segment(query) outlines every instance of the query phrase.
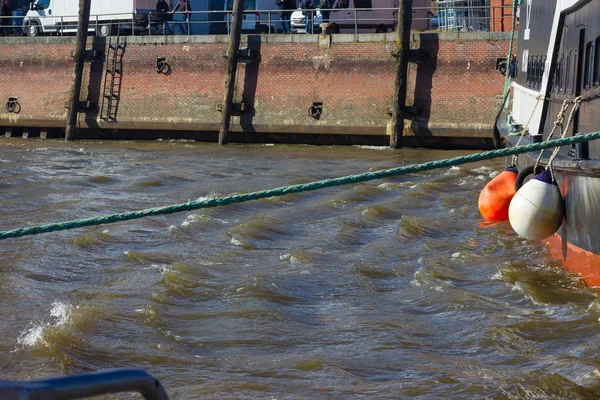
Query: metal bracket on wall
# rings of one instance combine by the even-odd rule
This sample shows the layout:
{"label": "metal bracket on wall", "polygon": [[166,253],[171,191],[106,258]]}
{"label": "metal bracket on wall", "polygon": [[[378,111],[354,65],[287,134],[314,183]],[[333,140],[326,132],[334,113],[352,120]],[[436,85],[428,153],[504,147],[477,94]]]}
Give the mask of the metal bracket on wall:
{"label": "metal bracket on wall", "polygon": [[[417,116],[421,114],[422,110],[421,107],[417,106],[406,106],[402,109],[406,119],[413,119]],[[393,113],[392,106],[388,106],[386,112],[390,117]]]}
{"label": "metal bracket on wall", "polygon": [[[241,63],[247,63],[245,64],[252,62],[256,57],[256,50],[251,48],[242,48],[238,50],[238,62]],[[223,57],[227,59],[229,54],[227,51]]]}
{"label": "metal bracket on wall", "polygon": [[18,102],[18,97],[8,97],[8,100],[5,106],[6,111],[10,113],[18,114],[21,110],[21,106]]}
{"label": "metal bracket on wall", "polygon": [[313,118],[317,120],[319,120],[322,114],[323,108],[323,103],[321,102],[313,102],[311,106],[308,109],[308,115]]}
{"label": "metal bracket on wall", "polygon": [[[90,62],[105,58],[104,57],[103,52],[97,50],[91,49],[87,49],[82,52],[82,56],[83,56],[85,62]],[[74,58],[75,56],[75,50],[71,51],[71,57]]]}
{"label": "metal bracket on wall", "polygon": [[256,52],[254,49],[250,48],[243,48],[238,50],[239,62],[244,63],[248,63],[252,62],[253,59],[256,58]]}
{"label": "metal bracket on wall", "polygon": [[78,109],[81,113],[81,111],[92,110],[96,109],[97,103],[98,102],[92,101],[79,101],[78,105]]}
{"label": "metal bracket on wall", "polygon": [[411,49],[409,52],[409,61],[412,63],[418,64],[422,64],[428,56],[428,52],[424,49],[423,48],[419,48],[417,49]]}

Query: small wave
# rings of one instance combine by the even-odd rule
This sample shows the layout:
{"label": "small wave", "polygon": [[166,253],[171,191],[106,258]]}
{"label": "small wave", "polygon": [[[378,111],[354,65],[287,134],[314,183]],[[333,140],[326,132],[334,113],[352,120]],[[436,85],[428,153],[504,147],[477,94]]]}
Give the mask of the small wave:
{"label": "small wave", "polygon": [[163,183],[157,180],[149,180],[147,181],[143,181],[136,183],[136,186],[145,187],[159,187],[164,185]]}
{"label": "small wave", "polygon": [[292,264],[301,264],[305,265],[307,264],[311,264],[315,262],[315,258],[313,254],[307,251],[301,250],[297,250],[281,255],[280,258],[281,261],[288,261]]}
{"label": "small wave", "polygon": [[114,181],[114,179],[108,176],[93,176],[88,179],[88,182],[93,183],[106,183]]}
{"label": "small wave", "polygon": [[128,250],[123,253],[125,257],[129,260],[137,263],[141,263],[147,260],[143,253],[130,250]]}
{"label": "small wave", "polygon": [[379,204],[373,204],[375,205],[370,205],[363,209],[361,213],[363,215],[365,215],[375,220],[387,220],[400,218],[403,215],[399,212],[389,207]]}
{"label": "small wave", "polygon": [[248,221],[232,228],[229,233],[232,237],[241,237],[258,240],[276,240],[282,236],[287,235],[286,226],[283,221],[271,217],[263,216],[255,216]]}
{"label": "small wave", "polygon": [[73,244],[80,248],[83,248],[91,246],[95,246],[100,245],[104,243],[114,243],[118,242],[118,239],[108,233],[108,230],[101,231],[90,232],[82,236],[77,236],[72,240]]}
{"label": "small wave", "polygon": [[225,295],[227,297],[242,297],[259,298],[280,304],[293,304],[300,303],[301,300],[294,296],[288,294],[280,293],[278,287],[273,282],[266,287],[262,284],[257,282],[252,282],[247,285],[239,287],[230,287]]}
{"label": "small wave", "polygon": [[74,308],[70,304],[57,301],[55,301],[51,306],[48,320],[36,323],[31,327],[23,331],[17,340],[17,344],[22,347],[36,347],[40,345],[48,347],[49,343],[46,339],[46,333],[53,328],[62,328],[70,321],[72,312]]}
{"label": "small wave", "polygon": [[443,225],[440,221],[429,218],[410,216],[403,216],[400,222],[398,234],[401,238],[408,239],[422,239],[423,237],[432,238],[448,237],[448,227]]}
{"label": "small wave", "polygon": [[220,218],[213,217],[203,214],[189,214],[181,224],[182,227],[189,227],[196,224],[206,224],[211,226],[215,226],[227,224],[228,222],[227,220]]}

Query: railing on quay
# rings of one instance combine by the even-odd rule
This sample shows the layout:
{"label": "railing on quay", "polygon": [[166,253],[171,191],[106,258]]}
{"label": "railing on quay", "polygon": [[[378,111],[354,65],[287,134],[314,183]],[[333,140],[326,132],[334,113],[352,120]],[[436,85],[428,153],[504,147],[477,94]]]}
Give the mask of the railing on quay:
{"label": "railing on quay", "polygon": [[[395,31],[397,24],[397,8],[371,8],[299,9],[285,11],[289,17],[289,26],[284,27],[284,22],[288,20],[280,9],[245,11],[242,24],[242,34],[268,34],[281,33],[289,30],[294,33],[312,33],[321,33],[320,24],[327,22],[331,24],[331,33],[381,33]],[[232,10],[219,10],[217,11],[192,11],[188,20],[179,12],[158,13],[153,11],[127,14],[101,15],[93,15],[90,19],[90,31],[100,36],[121,35],[178,35],[230,34]],[[477,31],[506,32],[511,30],[513,15],[511,6],[487,6],[485,7],[469,7],[435,8],[413,7],[412,29],[416,31]],[[30,20],[25,16],[0,17],[0,36],[13,36],[50,34],[63,36],[76,33],[77,16],[46,17],[52,22],[42,27],[37,20]]]}

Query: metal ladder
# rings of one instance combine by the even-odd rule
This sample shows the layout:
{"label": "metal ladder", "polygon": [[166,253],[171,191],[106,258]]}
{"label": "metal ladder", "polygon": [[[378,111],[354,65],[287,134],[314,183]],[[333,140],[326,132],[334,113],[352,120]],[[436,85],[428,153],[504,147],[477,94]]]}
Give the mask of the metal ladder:
{"label": "metal ladder", "polygon": [[102,100],[101,113],[101,119],[108,121],[116,121],[117,112],[122,80],[122,60],[125,47],[125,42],[120,40],[119,33],[117,36],[109,38],[108,50],[106,56],[106,67]]}

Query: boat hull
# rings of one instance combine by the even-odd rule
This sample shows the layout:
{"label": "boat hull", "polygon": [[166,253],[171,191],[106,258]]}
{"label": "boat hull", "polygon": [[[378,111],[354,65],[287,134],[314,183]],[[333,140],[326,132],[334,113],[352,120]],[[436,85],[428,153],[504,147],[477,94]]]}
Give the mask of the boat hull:
{"label": "boat hull", "polygon": [[[600,162],[596,160],[585,160],[557,158],[553,163],[553,171],[562,195],[565,201],[565,217],[557,233],[551,237],[544,240],[549,246],[552,256],[562,261],[566,269],[582,277],[588,286],[595,287],[600,287],[600,241],[596,239],[600,237]],[[524,171],[527,167],[535,165],[539,152],[534,152],[519,155],[517,161],[518,171]],[[505,146],[514,147],[517,143],[519,137],[507,135],[507,127],[499,127],[505,135]],[[552,150],[545,150],[539,164],[545,168]],[[530,136],[525,136],[519,144],[524,145],[532,142]],[[507,165],[513,164],[512,156],[505,159]]]}

